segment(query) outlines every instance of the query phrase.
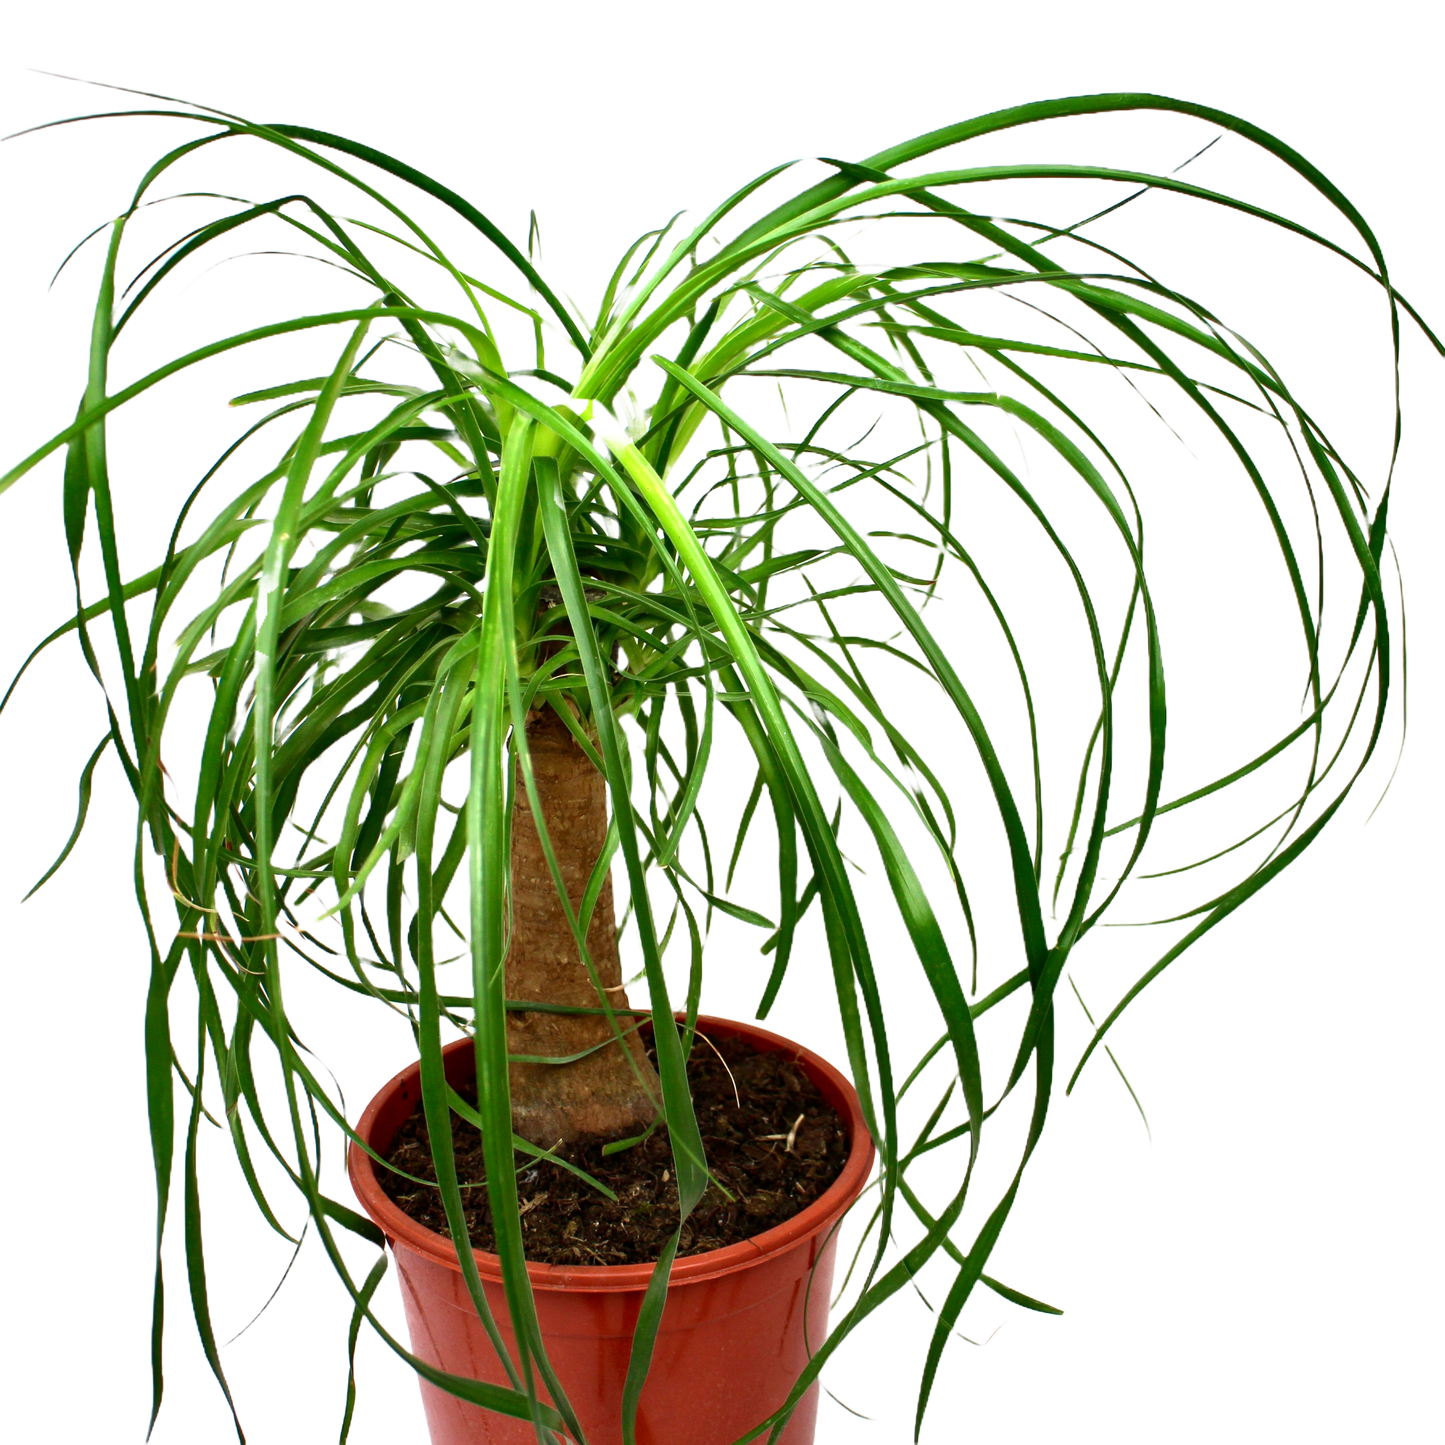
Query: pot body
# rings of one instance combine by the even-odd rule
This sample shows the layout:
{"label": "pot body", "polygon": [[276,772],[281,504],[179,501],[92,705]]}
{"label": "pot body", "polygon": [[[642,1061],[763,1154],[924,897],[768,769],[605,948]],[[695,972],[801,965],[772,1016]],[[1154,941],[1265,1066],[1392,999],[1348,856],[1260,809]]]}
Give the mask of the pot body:
{"label": "pot body", "polygon": [[[638,1405],[636,1445],[728,1445],[781,1405],[809,1358],[825,1337],[838,1222],[862,1189],[872,1166],[873,1148],[851,1083],[818,1056],[750,1023],[699,1017],[698,1029],[710,1038],[737,1038],[761,1052],[787,1051],[842,1118],[849,1133],[849,1157],[840,1178],[808,1208],[776,1228],[724,1249],[676,1260],[649,1375]],[[591,1445],[621,1445],[621,1402],[635,1322],[653,1266],[566,1267],[528,1264],[546,1350]],[[411,1221],[381,1190],[370,1155],[353,1145],[348,1161],[353,1187],[364,1209],[386,1234],[393,1250],[414,1354],[443,1370],[506,1386],[510,1382],[474,1310],[451,1241]],[[423,1399],[434,1445],[536,1445],[531,1424],[484,1411],[422,1381]],[[420,1096],[418,1064],[395,1077],[371,1102],[356,1132],[383,1156]],[[485,1293],[509,1350],[513,1345],[497,1256],[476,1252]],[[795,1408],[783,1445],[812,1445],[817,1405],[816,1382]],[[471,1077],[471,1041],[462,1039],[445,1049],[446,1070],[454,1085]]]}

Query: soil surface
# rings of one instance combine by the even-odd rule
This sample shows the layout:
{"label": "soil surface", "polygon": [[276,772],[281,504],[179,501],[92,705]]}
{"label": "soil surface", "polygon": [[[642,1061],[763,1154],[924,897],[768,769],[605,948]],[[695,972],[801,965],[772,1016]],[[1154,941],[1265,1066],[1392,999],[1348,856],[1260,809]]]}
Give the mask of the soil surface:
{"label": "soil surface", "polygon": [[[745,1043],[719,1037],[712,1047],[699,1036],[691,1053],[687,1072],[713,1181],[682,1230],[679,1256],[730,1246],[783,1223],[822,1195],[839,1175],[849,1153],[845,1125],[787,1053],[756,1053]],[[568,1159],[615,1191],[615,1202],[555,1163],[516,1156],[526,1258],[561,1265],[617,1265],[655,1262],[678,1222],[678,1196],[667,1129],[662,1126],[639,1145],[605,1156],[600,1142],[573,1146]],[[479,1130],[453,1114],[451,1133],[473,1247],[494,1253],[494,1238]],[[438,1191],[385,1170],[377,1170],[383,1189],[411,1218],[440,1234],[450,1234]],[[395,1166],[429,1182],[436,1179],[421,1103],[393,1141],[388,1157]],[[475,1102],[474,1085],[457,1090],[469,1102]]]}

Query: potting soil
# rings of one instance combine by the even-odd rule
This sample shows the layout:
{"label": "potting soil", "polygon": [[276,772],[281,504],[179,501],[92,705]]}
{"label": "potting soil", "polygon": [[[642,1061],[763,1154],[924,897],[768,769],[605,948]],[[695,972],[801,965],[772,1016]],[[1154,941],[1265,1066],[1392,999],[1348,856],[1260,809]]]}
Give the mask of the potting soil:
{"label": "potting soil", "polygon": [[[695,1254],[735,1244],[785,1222],[823,1194],[841,1172],[849,1151],[844,1124],[786,1053],[757,1053],[740,1040],[698,1038],[692,1049],[687,1072],[712,1181],[683,1226],[678,1254]],[[661,1126],[639,1144],[605,1156],[600,1141],[562,1151],[571,1162],[615,1192],[615,1201],[557,1164],[517,1154],[518,1184],[526,1258],[559,1265],[618,1265],[654,1262],[678,1224],[678,1193],[667,1129]],[[450,1235],[433,1164],[421,1103],[392,1143],[388,1158],[398,1168],[429,1182],[421,1185],[383,1168],[377,1171],[383,1189],[412,1219],[441,1234]],[[495,1248],[480,1132],[453,1113],[452,1136],[468,1231],[474,1247],[491,1253]],[[475,1085],[457,1091],[474,1104]]]}

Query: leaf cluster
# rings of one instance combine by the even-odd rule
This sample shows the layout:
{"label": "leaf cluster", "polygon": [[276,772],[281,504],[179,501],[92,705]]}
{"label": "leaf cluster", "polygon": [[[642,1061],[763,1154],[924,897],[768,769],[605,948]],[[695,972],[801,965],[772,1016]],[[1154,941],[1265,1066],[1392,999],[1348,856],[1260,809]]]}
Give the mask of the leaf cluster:
{"label": "leaf cluster", "polygon": [[[820,925],[851,1070],[882,1162],[848,1307],[780,1410],[752,1433],[777,1435],[842,1338],[935,1260],[953,1271],[918,1388],[920,1425],[946,1340],[979,1283],[1025,1308],[1050,1309],[985,1272],[1051,1108],[1058,990],[1074,951],[1143,872],[1159,820],[1235,790],[1281,759],[1296,770],[1284,805],[1179,874],[1211,879],[1167,919],[1183,931],[1100,1020],[1069,1083],[1144,986],[1302,853],[1337,811],[1383,736],[1392,695],[1392,610],[1383,580],[1389,481],[1374,500],[1266,357],[1212,311],[1093,238],[1099,218],[1003,218],[970,206],[975,188],[1044,181],[1066,199],[1089,185],[1135,199],[1164,192],[1292,233],[1370,279],[1385,296],[1397,361],[1403,302],[1364,218],[1301,155],[1236,117],[1159,96],[1113,94],[1021,106],[904,142],[774,202],[785,166],[739,189],[693,226],[649,230],[622,257],[590,321],[563,303],[525,253],[468,200],[403,161],[338,136],[164,101],[119,114],[167,117],[187,129],[108,228],[84,394],[73,422],[0,479],[2,491],[54,452],[64,452],[63,511],[77,610],[37,648],[74,635],[104,694],[108,729],[81,774],[78,837],[97,765],[113,753],[137,799],[136,887],[152,950],[144,1045],[158,1201],[155,1408],[164,1295],[159,1253],[179,1146],[189,1296],[209,1361],[226,1387],[207,1300],[196,1142],[202,1122],[225,1131],[264,1220],[300,1246],[263,1174],[288,1179],[355,1305],[351,1346],[364,1319],[434,1385],[552,1432],[582,1434],[546,1359],[521,1253],[516,1156],[507,1089],[506,1011],[552,1004],[504,997],[509,831],[514,789],[535,790],[523,727],[529,711],[555,709],[608,781],[612,831],[572,927],[579,952],[607,871],[626,882],[628,938],[643,970],[684,1213],[708,1179],[684,1074],[715,915],[760,929],[765,1017],[794,965],[800,928]],[[288,1015],[284,983],[299,967],[406,1019],[416,1038],[439,1187],[451,1219],[462,1219],[440,1052],[447,1029],[474,1035],[489,1194],[518,1352],[503,1350],[463,1227],[453,1229],[472,1299],[512,1377],[510,1390],[440,1374],[387,1335],[371,1310],[385,1258],[358,1281],[334,1231],[381,1236],[321,1188],[322,1135],[356,1137]],[[1143,495],[1113,451],[1093,386],[1102,373],[1143,406],[1167,395],[1233,457],[1283,579],[1305,704],[1301,721],[1203,787],[1167,796],[1166,648],[1145,548]],[[185,497],[159,565],[135,575],[122,563],[106,438],[110,415],[194,367],[303,337],[336,339],[327,368],[234,398],[254,418]],[[1070,164],[914,169],[916,162],[1027,123],[1115,111],[1175,112],[1258,146],[1311,185],[1350,229],[1359,254],[1300,223],[1173,175]],[[208,342],[121,386],[112,379],[118,342],[192,266],[276,229],[345,276],[355,304],[276,319]],[[1080,675],[1064,704],[1077,729],[1071,788],[1050,791],[1031,633],[976,509],[986,492],[1023,517],[1034,565],[1066,576]],[[175,236],[125,283],[132,231],[173,174],[224,142],[264,144],[366,213],[353,218],[308,190],[254,202],[201,196],[217,214]],[[900,1067],[876,937],[841,845],[846,831],[877,857],[937,1017],[938,1043]],[[981,994],[969,839],[999,838],[1019,967]],[[1026,1122],[1001,1194],[978,1199],[984,1125],[1017,1094]],[[979,647],[948,610],[949,588],[968,593],[1010,672],[1008,706],[970,672]],[[676,1240],[657,1266],[634,1343],[623,1432],[630,1441]],[[897,702],[900,687],[946,710],[950,758],[930,760]],[[945,1077],[921,1132],[904,1134],[899,1102],[937,1059]],[[1021,434],[1061,482],[1046,487],[1006,459],[998,428]],[[951,1185],[926,1204],[915,1166],[951,1146]],[[764,893],[731,897],[743,852],[772,860]],[[986,1081],[978,1029],[999,1022],[1007,1068]],[[982,782],[966,817],[950,779],[961,754]],[[1349,618],[1341,647],[1322,641],[1329,546],[1333,616]],[[81,595],[85,548],[99,550],[104,595]],[[201,689],[208,709],[199,740],[175,704]],[[1070,538],[1076,510],[1107,540],[1091,550]],[[432,208],[462,239],[444,250],[419,209]],[[894,248],[886,266],[853,259],[875,234]],[[440,969],[465,957],[470,983],[443,987]],[[1260,454],[1251,427],[1283,444],[1287,463]],[[190,978],[195,1018],[181,1017],[181,975]]]}

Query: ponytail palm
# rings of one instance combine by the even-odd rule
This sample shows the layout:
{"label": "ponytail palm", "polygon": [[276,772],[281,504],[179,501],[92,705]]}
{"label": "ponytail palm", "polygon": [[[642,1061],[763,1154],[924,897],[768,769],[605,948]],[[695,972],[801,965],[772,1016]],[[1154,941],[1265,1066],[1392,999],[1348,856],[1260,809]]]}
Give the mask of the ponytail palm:
{"label": "ponytail palm", "polygon": [[[685,1072],[717,914],[760,929],[759,1017],[766,1016],[804,951],[825,954],[849,1063],[882,1164],[848,1310],[796,1385],[800,1397],[845,1334],[935,1259],[953,1271],[918,1388],[920,1423],[946,1340],[975,1287],[1047,1310],[988,1271],[1056,1085],[1055,1005],[1073,950],[1103,922],[1151,919],[1150,884],[1167,887],[1169,942],[1097,1023],[1068,1086],[1147,983],[1303,853],[1377,752],[1392,700],[1391,606],[1382,576],[1389,486],[1356,475],[1288,384],[1213,298],[1188,296],[1096,240],[1076,215],[1081,186],[1167,194],[1291,233],[1377,284],[1395,348],[1407,308],[1362,217],[1300,154],[1236,117],[1158,96],[1112,95],[1038,103],[945,128],[827,173],[787,199],[783,166],[740,188],[697,224],[648,230],[625,255],[588,320],[474,204],[403,161],[335,135],[161,103],[188,138],[152,166],[109,238],[77,420],[6,475],[0,489],[62,449],[65,530],[79,595],[83,549],[99,548],[106,589],[41,643],[74,633],[106,694],[109,725],[85,771],[113,752],[135,793],[144,844],[165,866],[135,870],[153,955],[144,1042],[162,1227],[180,1133],[190,1295],[209,1360],[225,1386],[207,1309],[195,1140],[206,1110],[226,1128],[257,1206],[274,1229],[294,1238],[252,1155],[265,1150],[290,1179],[363,1320],[384,1265],[353,1275],[336,1228],[380,1242],[371,1225],[321,1191],[316,1130],[348,1122],[287,1014],[285,982],[307,969],[411,1022],[441,1194],[476,1308],[488,1321],[449,1141],[452,1109],[481,1125],[492,1216],[519,1347],[510,1391],[414,1367],[451,1392],[554,1430],[576,1426],[541,1348],[524,1267],[515,1160],[668,1127],[684,1221],[709,1184]],[[1145,539],[1149,489],[1124,463],[1119,422],[1155,424],[1142,401],[1166,403],[1220,443],[1246,485],[1227,528],[1266,538],[1302,712],[1213,777],[1171,787],[1169,642]],[[185,371],[303,334],[335,340],[327,367],[234,398],[257,417],[189,493],[159,564],[140,573],[119,555],[115,517],[145,500],[112,493],[106,457],[109,415]],[[969,165],[967,144],[1030,123],[1119,111],[1172,112],[1241,136],[1313,188],[1352,236],[1344,245],[1295,220],[1172,175],[1064,164]],[[352,305],[263,320],[120,383],[111,374],[158,296],[253,231],[321,258],[350,278]],[[231,204],[135,268],[127,228],[218,141],[268,145],[367,211],[364,221],[307,192]],[[1154,845],[1168,814],[1218,811],[1237,792],[1254,812],[1184,865]],[[856,893],[844,833],[877,859],[914,959],[880,958],[876,912]],[[897,1057],[889,976],[921,969],[937,1042],[920,1057]],[[978,839],[996,850],[1012,941],[976,929]],[[476,1110],[448,1089],[440,1050],[457,1028],[476,1038]],[[1040,653],[1021,574],[1062,576],[1057,625]],[[658,1265],[634,1346],[635,1408],[677,1236]],[[898,1103],[929,1066],[940,1097],[920,1133],[902,1134]],[[1004,219],[972,198],[1016,182],[1051,213]],[[923,701],[946,712],[947,757],[912,727]],[[462,237],[445,249],[412,213],[420,202]],[[208,700],[202,734],[182,742],[188,694]],[[656,1072],[637,1039],[651,1020]],[[966,810],[949,778],[974,777]]]}

